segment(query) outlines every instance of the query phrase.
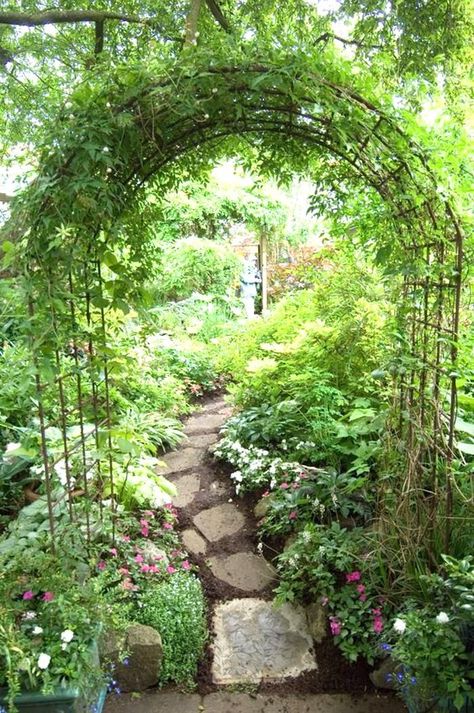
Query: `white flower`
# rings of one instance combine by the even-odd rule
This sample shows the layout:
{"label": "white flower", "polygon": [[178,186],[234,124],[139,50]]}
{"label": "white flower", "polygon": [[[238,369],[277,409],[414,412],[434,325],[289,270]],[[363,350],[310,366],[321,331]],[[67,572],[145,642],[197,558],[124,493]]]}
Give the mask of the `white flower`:
{"label": "white flower", "polygon": [[440,624],[445,624],[449,622],[449,617],[445,612],[441,611],[436,617],[436,622]]}
{"label": "white flower", "polygon": [[257,546],[257,550],[260,555],[264,554],[263,553],[263,543],[261,542],[259,542]]}
{"label": "white flower", "polygon": [[61,645],[61,649],[64,651],[67,650],[68,644],[63,642]]}
{"label": "white flower", "polygon": [[21,448],[21,443],[15,442],[11,442],[7,444],[5,450],[6,453],[17,450],[20,448]]}
{"label": "white flower", "polygon": [[32,634],[35,635],[39,635],[43,633],[43,628],[39,626],[35,626],[32,631]]}
{"label": "white flower", "polygon": [[406,623],[403,619],[397,618],[396,618],[394,622],[393,627],[394,631],[399,634],[403,634],[405,632],[406,628]]}
{"label": "white flower", "polygon": [[31,620],[36,618],[36,612],[32,611],[26,611],[22,616],[23,619],[26,620]]}
{"label": "white flower", "polygon": [[61,641],[67,644],[71,642],[74,636],[74,632],[69,629],[65,629],[61,634]]}
{"label": "white flower", "polygon": [[38,658],[37,664],[40,669],[44,670],[48,668],[52,657],[45,653],[41,653]]}

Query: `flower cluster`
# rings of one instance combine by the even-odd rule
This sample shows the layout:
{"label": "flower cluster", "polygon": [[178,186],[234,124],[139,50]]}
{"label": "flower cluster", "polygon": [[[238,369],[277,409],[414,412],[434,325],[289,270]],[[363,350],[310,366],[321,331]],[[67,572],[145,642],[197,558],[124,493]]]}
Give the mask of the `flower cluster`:
{"label": "flower cluster", "polygon": [[169,503],[160,511],[146,510],[142,512],[133,535],[123,532],[118,538],[115,546],[102,553],[96,565],[98,571],[105,579],[116,584],[127,595],[142,590],[150,577],[158,581],[181,570],[189,571],[193,568],[180,545],[175,529],[177,510]]}

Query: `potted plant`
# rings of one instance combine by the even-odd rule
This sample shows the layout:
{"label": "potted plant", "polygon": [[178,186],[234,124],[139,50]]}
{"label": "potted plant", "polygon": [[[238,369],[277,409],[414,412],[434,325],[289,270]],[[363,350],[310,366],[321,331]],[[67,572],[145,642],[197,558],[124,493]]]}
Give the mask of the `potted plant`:
{"label": "potted plant", "polygon": [[90,581],[78,570],[66,569],[67,561],[50,554],[35,551],[12,563],[4,562],[0,579],[0,710],[42,713],[75,713],[89,711],[100,713],[105,699],[105,677],[99,666],[96,642],[103,617],[109,609]]}

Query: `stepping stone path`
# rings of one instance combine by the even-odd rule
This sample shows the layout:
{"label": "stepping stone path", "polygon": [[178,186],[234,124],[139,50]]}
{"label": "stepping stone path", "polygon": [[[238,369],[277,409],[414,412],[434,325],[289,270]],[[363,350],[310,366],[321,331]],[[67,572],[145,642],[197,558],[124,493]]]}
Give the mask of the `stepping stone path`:
{"label": "stepping stone path", "polygon": [[[255,548],[256,519],[235,496],[230,479],[212,459],[211,454],[221,428],[233,412],[221,397],[209,401],[201,411],[187,419],[184,430],[187,438],[180,449],[164,456],[158,472],[165,475],[177,486],[178,494],[174,501],[184,528],[181,534],[182,541],[192,560],[199,565],[199,573],[208,593],[213,626],[211,647],[212,661],[211,668],[212,680],[215,685],[254,686],[262,682],[277,682],[304,672],[318,671],[317,655],[304,610],[289,604],[276,608],[272,605],[271,588],[277,572]],[[404,706],[395,698],[372,695],[353,698],[347,695],[310,694],[304,695],[257,695],[225,690],[207,695],[151,690],[137,696],[109,697],[103,713],[273,713],[402,713]]]}

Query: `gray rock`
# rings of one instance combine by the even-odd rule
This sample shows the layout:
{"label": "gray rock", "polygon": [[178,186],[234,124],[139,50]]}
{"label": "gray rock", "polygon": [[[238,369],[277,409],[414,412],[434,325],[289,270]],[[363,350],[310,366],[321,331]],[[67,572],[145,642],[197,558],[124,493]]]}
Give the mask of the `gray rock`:
{"label": "gray rock", "polygon": [[[115,665],[113,675],[119,688],[123,691],[142,691],[153,686],[157,685],[159,677],[163,654],[161,638],[159,633],[151,627],[133,623],[126,631],[123,647],[120,646],[120,640],[115,632],[109,632],[104,635],[100,644],[100,655],[102,663],[111,663]],[[121,661],[121,650],[127,651],[127,666]]]}
{"label": "gray rock", "polygon": [[197,515],[193,519],[194,524],[200,531],[208,541],[215,542],[223,537],[231,535],[235,533],[242,528],[245,523],[245,519],[242,513],[238,510],[236,506],[230,503],[225,503],[202,511]]}
{"label": "gray rock", "polygon": [[182,508],[190,504],[194,499],[196,494],[200,488],[200,475],[188,474],[180,477],[173,481],[176,487],[178,492],[177,496],[172,499],[172,501],[175,507]]}
{"label": "gray rock", "polygon": [[312,651],[312,641],[306,626],[305,614],[301,608],[286,604],[277,608],[270,602],[259,599],[251,599],[247,598],[228,601],[216,607],[214,616],[215,639],[213,644],[214,658],[212,670],[214,682],[218,684],[245,683],[257,683],[264,678],[275,679],[298,675],[304,671],[311,670],[317,667]]}
{"label": "gray rock", "polygon": [[221,414],[213,413],[204,413],[200,415],[193,416],[187,420],[184,431],[187,436],[213,433],[217,433],[226,421],[226,416]]}
{"label": "gray rock", "polygon": [[174,451],[167,454],[161,459],[165,465],[157,467],[157,472],[168,477],[169,475],[177,474],[196,467],[202,463],[204,456],[204,450],[202,449],[191,447],[187,447],[178,451]]}
{"label": "gray rock", "polygon": [[309,631],[312,637],[317,643],[321,643],[327,635],[327,612],[321,604],[317,603],[312,603],[305,607],[306,617]]}
{"label": "gray rock", "polygon": [[204,434],[192,436],[188,437],[187,443],[191,448],[198,449],[206,449],[213,445],[217,442],[218,438],[218,434],[214,433]]}
{"label": "gray rock", "polygon": [[181,538],[184,545],[187,551],[193,554],[197,555],[201,554],[205,554],[207,550],[207,544],[205,540],[199,533],[192,529],[185,529],[181,534]]}
{"label": "gray rock", "polygon": [[257,520],[260,520],[267,515],[269,509],[271,504],[271,496],[267,496],[260,499],[257,503],[254,508],[254,515]]}
{"label": "gray rock", "polygon": [[276,570],[261,556],[256,555],[252,553],[242,552],[225,557],[213,557],[209,559],[209,564],[215,577],[243,591],[250,592],[264,590],[276,577]]}
{"label": "gray rock", "polygon": [[376,669],[369,675],[370,679],[375,687],[381,689],[386,689],[391,690],[395,688],[395,684],[393,680],[396,675],[401,669],[401,664],[400,664],[393,660],[391,656],[387,656],[380,664],[378,668]]}
{"label": "gray rock", "polygon": [[142,547],[142,551],[141,553],[144,559],[145,563],[150,564],[155,564],[160,561],[164,561],[166,565],[170,562],[165,551],[150,541],[146,541]]}

